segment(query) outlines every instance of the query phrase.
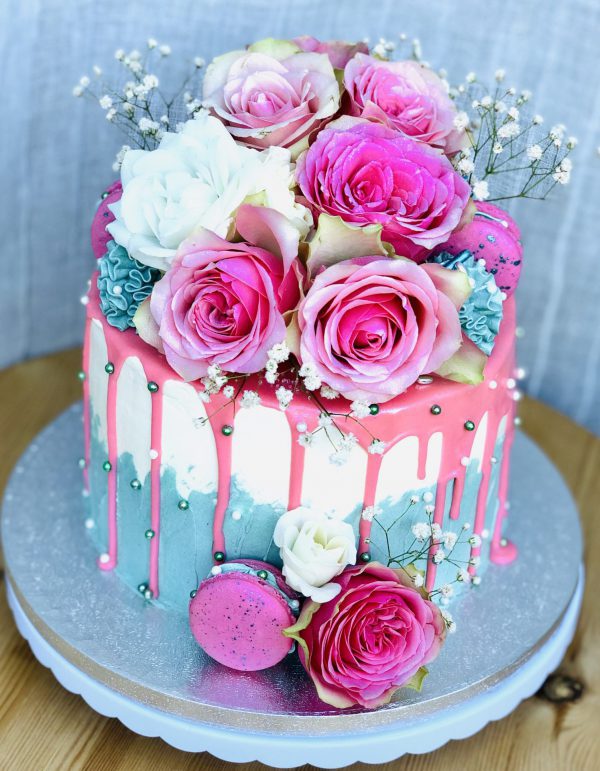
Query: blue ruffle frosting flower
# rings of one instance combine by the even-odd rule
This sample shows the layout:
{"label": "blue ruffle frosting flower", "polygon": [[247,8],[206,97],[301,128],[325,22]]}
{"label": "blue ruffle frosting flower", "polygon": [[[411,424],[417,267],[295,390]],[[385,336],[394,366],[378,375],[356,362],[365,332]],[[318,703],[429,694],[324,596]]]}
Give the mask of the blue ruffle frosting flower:
{"label": "blue ruffle frosting flower", "polygon": [[110,325],[123,331],[128,327],[133,327],[133,317],[139,305],[151,292],[153,285],[161,276],[160,271],[142,264],[129,256],[127,250],[112,240],[107,243],[107,251],[98,261],[99,274],[97,284],[99,292],[101,310]]}
{"label": "blue ruffle frosting flower", "polygon": [[487,271],[483,259],[477,260],[470,251],[464,250],[457,255],[441,252],[431,260],[451,269],[464,269],[472,283],[472,293],[460,309],[459,316],[462,329],[469,339],[486,355],[491,355],[503,315],[503,302],[505,295],[497,286],[494,276]]}

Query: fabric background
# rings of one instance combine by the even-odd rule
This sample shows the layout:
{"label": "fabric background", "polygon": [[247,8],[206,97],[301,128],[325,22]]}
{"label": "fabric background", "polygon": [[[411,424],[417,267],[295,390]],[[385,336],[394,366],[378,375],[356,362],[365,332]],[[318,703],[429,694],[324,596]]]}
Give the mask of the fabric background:
{"label": "fabric background", "polygon": [[292,0],[134,0],[1,0],[0,5],[0,89],[2,105],[0,155],[0,366],[75,344],[81,340],[83,315],[79,299],[93,265],[88,233],[96,200],[114,176],[110,164],[123,139],[94,105],[71,97],[73,85],[96,63],[113,72],[115,48],[142,48],[150,35],[172,46],[174,54],[169,64],[175,80],[184,70],[183,57],[212,56],[266,36],[285,37],[305,33],[325,38],[395,38],[401,31],[421,39],[425,58],[437,67],[444,66],[455,83],[471,70],[490,79],[498,66],[507,68],[509,84],[533,90],[535,109],[544,115],[547,125],[562,121],[579,139],[571,185],[557,189],[546,203],[517,201],[508,208],[521,224],[525,245],[524,271],[518,293],[520,322],[527,333],[520,342],[520,361],[530,372],[524,388],[600,434],[600,156],[600,59],[597,42],[600,31],[600,3],[596,0],[376,0]]}

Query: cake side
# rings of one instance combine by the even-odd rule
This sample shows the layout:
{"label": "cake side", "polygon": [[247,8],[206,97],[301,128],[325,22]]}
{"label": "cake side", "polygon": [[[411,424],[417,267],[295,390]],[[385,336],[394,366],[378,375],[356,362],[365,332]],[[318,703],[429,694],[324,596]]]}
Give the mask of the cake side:
{"label": "cake side", "polygon": [[[504,319],[482,383],[472,386],[426,376],[397,398],[372,408],[374,413],[358,420],[345,399],[328,400],[317,394],[299,394],[283,412],[272,388],[257,375],[241,379],[236,399],[215,393],[207,404],[201,397],[202,385],[185,382],[166,364],[166,360],[131,331],[120,332],[106,323],[91,283],[84,357],[85,385],[86,475],[89,492],[88,523],[99,551],[99,567],[116,570],[129,585],[184,611],[199,578],[208,573],[216,559],[251,557],[282,565],[272,535],[281,514],[302,505],[350,523],[354,529],[359,559],[394,564],[394,557],[417,550],[414,527],[429,521],[446,535],[446,547],[434,540],[427,559],[420,560],[426,586],[431,592],[453,582],[457,591],[469,581],[455,582],[461,569],[472,577],[482,573],[489,563],[513,559],[515,548],[503,541],[514,405],[514,299],[506,301]],[[325,413],[356,440],[343,466],[332,462],[332,448],[325,432],[317,432],[308,448],[300,444],[301,435],[314,430]],[[260,403],[249,408],[242,406],[244,392],[255,394]],[[371,452],[374,436],[385,444],[383,452]],[[439,550],[450,556],[440,560]]]}

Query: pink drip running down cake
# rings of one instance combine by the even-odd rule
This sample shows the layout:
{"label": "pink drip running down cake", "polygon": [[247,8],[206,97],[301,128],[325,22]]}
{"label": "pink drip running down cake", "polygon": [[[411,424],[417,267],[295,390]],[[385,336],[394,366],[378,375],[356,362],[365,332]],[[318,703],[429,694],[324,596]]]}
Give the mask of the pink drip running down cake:
{"label": "pink drip running down cake", "polygon": [[[98,567],[117,574],[140,598],[189,615],[191,632],[205,652],[224,665],[239,670],[264,669],[297,652],[321,699],[333,706],[374,708],[388,702],[402,686],[418,687],[455,623],[448,608],[479,582],[490,564],[507,565],[518,553],[507,535],[506,515],[516,399],[514,294],[523,261],[519,231],[511,216],[491,202],[495,159],[514,137],[521,97],[497,85],[503,108],[491,110],[466,87],[452,89],[424,64],[413,60],[392,60],[366,46],[304,38],[261,41],[214,59],[186,99],[188,119],[175,129],[169,103],[160,122],[147,113],[148,99],[159,99],[155,76],[134,52],[121,60],[137,77],[126,107],[99,102],[128,124],[140,147],[120,153],[120,177],[103,194],[91,230],[97,264],[88,293],[83,369],[87,523],[98,552]],[[486,113],[487,142],[495,149],[482,174],[484,136],[475,134],[475,121]],[[565,148],[547,177],[570,169]],[[460,94],[468,94],[472,117],[461,108]]]}

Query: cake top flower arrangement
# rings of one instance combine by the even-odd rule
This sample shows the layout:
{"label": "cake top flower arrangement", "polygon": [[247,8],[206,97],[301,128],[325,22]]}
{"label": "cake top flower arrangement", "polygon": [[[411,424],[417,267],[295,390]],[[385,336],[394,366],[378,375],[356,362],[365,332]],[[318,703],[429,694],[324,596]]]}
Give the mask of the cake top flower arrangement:
{"label": "cake top flower arrangement", "polygon": [[[266,39],[215,58],[208,66],[198,57],[182,88],[171,98],[163,94],[154,67],[170,55],[170,48],[149,39],[146,51],[114,54],[130,77],[121,88],[102,85],[100,68],[95,68],[97,87],[84,77],[74,93],[96,97],[108,121],[124,129],[135,147],[124,145],[115,164],[121,179],[109,190],[96,239],[101,302],[109,324],[130,328],[165,355],[170,366],[185,380],[203,379],[209,396],[231,379],[260,373],[277,389],[281,366],[296,373],[297,389],[340,394],[350,400],[376,404],[399,396],[421,376],[431,374],[465,383],[479,383],[501,322],[503,301],[515,290],[523,258],[518,229],[509,216],[492,203],[512,197],[544,197],[554,185],[568,182],[575,139],[565,139],[563,125],[543,132],[541,116],[528,114],[529,92],[504,87],[505,73],[498,69],[493,90],[486,89],[472,73],[456,88],[420,58],[417,44],[406,58],[391,59],[395,46],[382,40],[370,51],[365,43],[322,42],[307,36],[289,40]],[[474,258],[481,221],[497,224],[502,260]],[[289,388],[280,389],[284,408]]]}

